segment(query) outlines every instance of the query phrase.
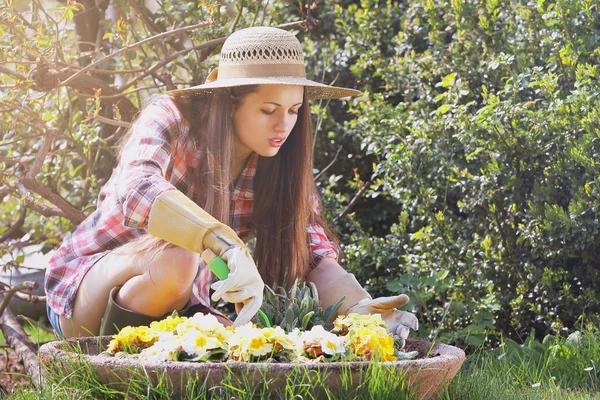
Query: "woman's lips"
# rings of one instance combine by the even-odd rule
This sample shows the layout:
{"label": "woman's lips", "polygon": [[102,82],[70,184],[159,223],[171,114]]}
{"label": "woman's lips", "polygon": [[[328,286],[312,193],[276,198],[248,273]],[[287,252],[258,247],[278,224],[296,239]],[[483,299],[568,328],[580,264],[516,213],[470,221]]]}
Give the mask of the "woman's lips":
{"label": "woman's lips", "polygon": [[277,147],[277,148],[282,146],[285,141],[285,138],[280,138],[282,139],[270,139],[268,140],[269,144],[273,147]]}

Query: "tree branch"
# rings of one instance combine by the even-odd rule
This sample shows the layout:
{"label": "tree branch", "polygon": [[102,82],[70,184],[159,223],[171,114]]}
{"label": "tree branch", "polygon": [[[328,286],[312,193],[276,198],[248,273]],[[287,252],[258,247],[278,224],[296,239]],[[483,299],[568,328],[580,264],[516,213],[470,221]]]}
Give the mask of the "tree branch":
{"label": "tree branch", "polygon": [[80,211],[75,209],[72,205],[60,196],[45,186],[39,183],[35,178],[42,166],[57,133],[57,129],[51,129],[46,131],[46,137],[42,146],[40,149],[32,166],[25,176],[21,180],[22,185],[27,189],[37,193],[58,207],[68,219],[77,224],[81,222],[86,218],[85,214]]}
{"label": "tree branch", "polygon": [[[129,81],[120,86],[117,90],[118,92],[122,92],[139,81],[150,75],[158,69],[166,65],[180,56],[194,50],[205,50],[216,47],[224,43],[228,36],[210,40],[188,48],[185,48],[172,54]],[[289,30],[293,29],[302,25],[304,21],[295,21],[295,22],[283,24],[276,27],[280,29]],[[206,53],[206,58],[211,54],[208,50]],[[201,58],[199,62],[203,61]]]}
{"label": "tree branch", "polygon": [[15,224],[10,227],[0,238],[0,243],[1,243],[7,240],[12,234],[16,232],[23,226],[27,212],[27,208],[23,205],[21,208],[19,217]]}
{"label": "tree branch", "polygon": [[2,301],[0,305],[0,315],[2,315],[8,306],[10,300],[15,293],[19,291],[37,289],[39,286],[38,282],[25,282],[12,286],[3,296]]}
{"label": "tree branch", "polygon": [[119,121],[111,119],[98,115],[93,115],[92,118],[109,125],[120,127],[129,128],[132,126],[132,123],[127,122],[123,121]]}
{"label": "tree branch", "polygon": [[362,194],[371,184],[371,180],[362,185],[349,203],[339,215],[334,218],[333,222],[336,223],[340,219],[346,215],[352,207],[356,201]]}
{"label": "tree branch", "polygon": [[0,67],[0,72],[14,77],[20,80],[21,81],[27,80],[27,77],[19,73],[8,68],[4,67],[1,64]]}
{"label": "tree branch", "polygon": [[[46,385],[48,377],[45,371],[42,367],[37,356],[35,346],[31,343],[23,329],[16,319],[16,316],[10,307],[6,307],[4,311],[0,316],[0,327],[8,344],[13,348],[19,359],[23,364],[27,373],[31,378],[35,387],[42,387]],[[0,301],[4,302],[4,296],[0,295]]]}
{"label": "tree branch", "polygon": [[142,40],[131,45],[122,48],[115,52],[108,55],[80,70],[65,80],[61,82],[61,85],[66,85],[74,79],[85,72],[104,62],[128,51],[134,48],[139,46],[162,38],[167,36],[189,30],[191,30],[209,25],[213,22],[211,21],[184,27],[165,32]]}
{"label": "tree branch", "polygon": [[[13,293],[14,297],[18,298],[18,299],[32,303],[46,302],[46,296],[39,296],[28,293],[21,291],[17,291]],[[11,286],[3,282],[0,282],[0,286],[2,290],[8,292],[13,288]],[[31,288],[20,289],[23,290],[31,290]]]}

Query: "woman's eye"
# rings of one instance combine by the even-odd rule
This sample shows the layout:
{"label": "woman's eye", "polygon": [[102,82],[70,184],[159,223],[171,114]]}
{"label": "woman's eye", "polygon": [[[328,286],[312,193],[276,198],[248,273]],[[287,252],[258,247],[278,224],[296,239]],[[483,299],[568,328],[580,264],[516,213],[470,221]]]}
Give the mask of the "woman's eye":
{"label": "woman's eye", "polygon": [[274,110],[271,111],[267,110],[261,110],[263,114],[268,115],[272,115],[274,112]]}
{"label": "woman's eye", "polygon": [[289,110],[289,113],[293,115],[298,115],[298,110]]}

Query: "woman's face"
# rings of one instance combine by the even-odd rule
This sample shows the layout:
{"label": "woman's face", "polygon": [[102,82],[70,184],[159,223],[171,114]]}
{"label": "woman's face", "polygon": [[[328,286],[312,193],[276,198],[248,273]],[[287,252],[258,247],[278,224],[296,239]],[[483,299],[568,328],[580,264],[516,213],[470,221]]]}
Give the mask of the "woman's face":
{"label": "woman's face", "polygon": [[253,152],[263,157],[271,157],[275,156],[291,132],[298,118],[298,110],[302,106],[304,90],[304,86],[278,85],[260,85],[258,90],[247,95],[234,114],[235,146],[236,157],[246,156]]}

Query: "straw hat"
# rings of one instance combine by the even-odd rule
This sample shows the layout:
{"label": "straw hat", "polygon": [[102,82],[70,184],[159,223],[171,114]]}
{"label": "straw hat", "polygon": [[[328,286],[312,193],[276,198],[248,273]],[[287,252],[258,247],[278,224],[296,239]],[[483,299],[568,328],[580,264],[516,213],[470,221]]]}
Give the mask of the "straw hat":
{"label": "straw hat", "polygon": [[267,84],[280,84],[305,86],[309,99],[330,99],[347,97],[360,94],[359,90],[330,86],[306,79],[304,59],[301,44],[295,36],[287,31],[281,29],[269,27],[253,27],[236,31],[226,39],[221,50],[218,69],[213,69],[207,78],[206,83],[188,88],[169,91],[168,94],[189,96],[207,93],[214,89],[248,85]]}

